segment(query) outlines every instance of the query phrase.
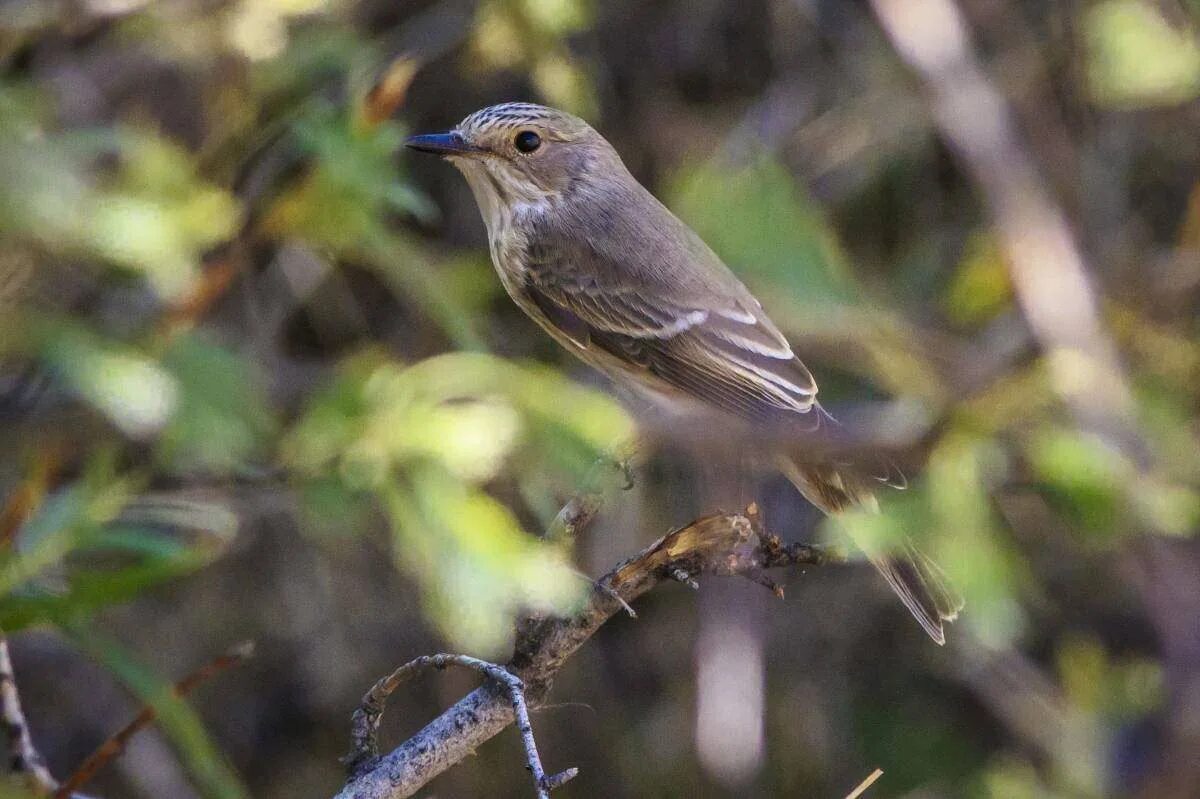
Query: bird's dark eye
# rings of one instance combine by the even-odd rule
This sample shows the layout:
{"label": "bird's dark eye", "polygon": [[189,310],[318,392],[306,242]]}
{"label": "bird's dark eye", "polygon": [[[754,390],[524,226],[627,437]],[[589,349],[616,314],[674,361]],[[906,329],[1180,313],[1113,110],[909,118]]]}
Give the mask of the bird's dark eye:
{"label": "bird's dark eye", "polygon": [[533,131],[525,130],[517,133],[514,138],[514,145],[519,152],[527,154],[532,153],[540,147],[541,143],[541,139],[539,135]]}

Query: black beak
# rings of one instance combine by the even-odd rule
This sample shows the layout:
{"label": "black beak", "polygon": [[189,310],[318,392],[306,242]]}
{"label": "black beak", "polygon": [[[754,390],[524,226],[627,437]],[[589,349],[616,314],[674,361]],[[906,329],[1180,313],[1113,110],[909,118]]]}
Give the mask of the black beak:
{"label": "black beak", "polygon": [[481,151],[476,147],[470,144],[456,130],[444,133],[418,135],[407,138],[404,145],[417,151],[445,156],[466,155]]}

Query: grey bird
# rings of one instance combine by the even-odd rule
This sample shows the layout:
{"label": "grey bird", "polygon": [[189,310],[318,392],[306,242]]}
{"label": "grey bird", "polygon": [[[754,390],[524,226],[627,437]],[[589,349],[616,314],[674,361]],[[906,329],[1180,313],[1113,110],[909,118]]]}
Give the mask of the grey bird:
{"label": "grey bird", "polygon": [[[506,103],[476,111],[449,132],[410,137],[408,147],[445,157],[464,174],[482,213],[493,261],[502,284],[514,301],[566,349],[613,379],[669,409],[726,414],[758,429],[783,431],[787,443],[775,456],[782,471],[808,500],[829,515],[854,507],[877,507],[872,488],[881,481],[866,471],[837,460],[798,456],[804,435],[831,419],[816,401],[818,385],[761,305],[709,247],[632,176],[612,146],[586,122],[568,113],[532,103]],[[935,564],[909,543],[896,553],[863,546],[866,555],[933,640],[944,644],[943,622],[955,619],[962,605]]]}

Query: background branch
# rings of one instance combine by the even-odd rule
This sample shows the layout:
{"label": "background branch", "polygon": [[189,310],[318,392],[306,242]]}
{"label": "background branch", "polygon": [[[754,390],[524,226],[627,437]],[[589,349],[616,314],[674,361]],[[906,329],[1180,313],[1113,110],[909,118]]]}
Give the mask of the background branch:
{"label": "background branch", "polygon": [[[124,752],[130,740],[139,732],[153,724],[159,712],[153,705],[147,705],[128,723],[98,746],[54,793],[54,799],[70,799],[74,791],[87,783],[105,766]],[[187,695],[199,685],[226,670],[241,663],[253,654],[253,644],[245,641],[228,652],[213,659],[175,683],[171,691],[172,696],[179,698]]]}
{"label": "background branch", "polygon": [[1115,347],[1100,319],[1100,308],[1084,258],[1066,214],[1052,194],[1019,133],[1008,101],[982,68],[965,21],[953,0],[872,0],[874,11],[900,57],[914,70],[929,97],[934,121],[945,142],[955,151],[990,209],[1019,304],[1044,352],[1054,388],[1086,429],[1103,436],[1117,448],[1137,450],[1131,415],[1133,399]]}

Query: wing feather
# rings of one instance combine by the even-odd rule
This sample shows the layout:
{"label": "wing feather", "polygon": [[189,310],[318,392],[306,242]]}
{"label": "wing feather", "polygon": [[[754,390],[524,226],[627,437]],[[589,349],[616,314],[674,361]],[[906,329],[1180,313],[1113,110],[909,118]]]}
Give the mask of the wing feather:
{"label": "wing feather", "polygon": [[659,226],[647,226],[637,210],[656,201],[647,194],[627,199],[609,192],[589,197],[589,218],[608,219],[623,235],[584,236],[562,215],[547,214],[530,221],[518,260],[523,268],[519,284],[532,306],[542,311],[542,322],[583,349],[595,348],[616,358],[624,369],[648,373],[683,393],[755,421],[781,421],[812,410],[818,390],[812,376],[748,290],[698,237],[664,209]]}
{"label": "wing feather", "polygon": [[568,291],[547,279],[551,275],[543,269],[539,280],[527,282],[524,290],[555,328],[582,347],[596,347],[618,358],[628,369],[645,371],[696,398],[715,403],[731,413],[757,421],[770,420],[781,412],[806,413],[814,404],[817,386],[807,368],[796,358],[781,335],[756,318],[753,324],[701,307],[679,305],[668,300],[648,301],[646,295],[593,288],[585,292]]}

